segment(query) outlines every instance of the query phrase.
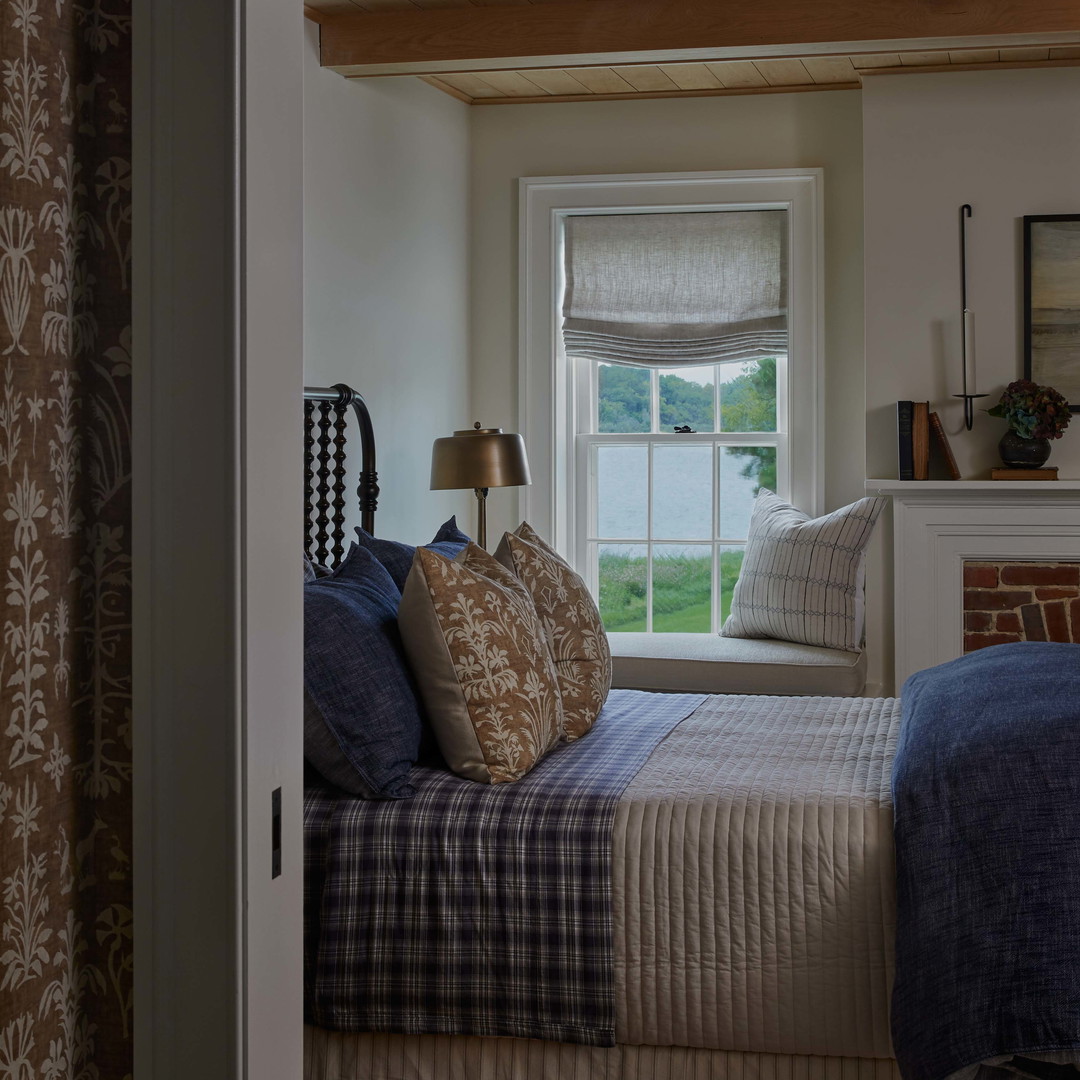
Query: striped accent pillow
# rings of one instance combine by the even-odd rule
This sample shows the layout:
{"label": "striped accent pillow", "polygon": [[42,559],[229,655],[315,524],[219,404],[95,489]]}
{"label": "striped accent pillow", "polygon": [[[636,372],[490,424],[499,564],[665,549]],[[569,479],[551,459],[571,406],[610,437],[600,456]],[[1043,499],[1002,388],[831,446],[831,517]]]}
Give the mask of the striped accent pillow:
{"label": "striped accent pillow", "polygon": [[814,520],[764,488],[755,500],[743,564],[732,596],[731,613],[721,629],[722,636],[745,638],[766,638],[857,652],[862,648],[864,633],[864,606],[863,595],[865,550],[886,500],[882,497],[864,498]]}

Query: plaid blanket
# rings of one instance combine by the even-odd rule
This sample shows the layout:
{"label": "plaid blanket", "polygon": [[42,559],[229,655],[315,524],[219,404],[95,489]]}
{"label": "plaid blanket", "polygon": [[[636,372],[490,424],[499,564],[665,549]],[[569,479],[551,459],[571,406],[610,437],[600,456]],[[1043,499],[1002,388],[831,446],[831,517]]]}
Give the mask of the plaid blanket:
{"label": "plaid blanket", "polygon": [[592,731],[578,742],[560,745],[520,782],[489,787],[443,771],[416,765],[411,779],[418,792],[413,799],[383,802],[357,800],[320,788],[309,788],[305,801],[306,881],[306,1020],[337,1030],[512,1036],[613,1046],[615,1018],[611,867],[611,835],[618,798],[658,743],[705,699],[699,695],[663,695],[614,690]]}

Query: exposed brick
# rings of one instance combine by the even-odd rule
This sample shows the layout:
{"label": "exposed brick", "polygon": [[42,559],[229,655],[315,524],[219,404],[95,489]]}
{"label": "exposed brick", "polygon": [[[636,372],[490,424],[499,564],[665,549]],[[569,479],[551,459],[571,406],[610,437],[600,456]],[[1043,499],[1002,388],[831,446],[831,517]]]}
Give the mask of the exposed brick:
{"label": "exposed brick", "polygon": [[1023,638],[1018,634],[990,633],[968,633],[964,637],[965,652],[971,652],[983,648],[995,645],[1019,642]]}
{"label": "exposed brick", "polygon": [[1041,605],[1037,604],[1029,604],[1021,607],[1021,614],[1024,626],[1025,636],[1028,641],[1047,641]]}
{"label": "exposed brick", "polygon": [[1080,598],[1070,601],[1070,616],[1073,642],[1080,643]]}
{"label": "exposed brick", "polygon": [[1031,591],[1007,590],[996,591],[965,589],[964,594],[964,611],[996,611],[1013,609],[1032,602],[1033,596]]}
{"label": "exposed brick", "polygon": [[1072,563],[1062,563],[1051,565],[1025,564],[1011,564],[1003,567],[1001,571],[1001,583],[1011,585],[1080,585],[1080,564]]}
{"label": "exposed brick", "polygon": [[1066,599],[1070,599],[1078,595],[1077,588],[1063,587],[1065,588],[1036,588],[1035,593],[1036,599],[1040,601]]}
{"label": "exposed brick", "polygon": [[975,612],[965,612],[964,627],[966,631],[975,632],[990,631],[992,617],[991,613],[983,611],[977,611]]}
{"label": "exposed brick", "polygon": [[1043,612],[1048,638],[1051,642],[1069,642],[1069,630],[1065,604],[1062,600],[1043,604]]}
{"label": "exposed brick", "polygon": [[1002,612],[997,614],[996,621],[996,628],[999,632],[1022,633],[1022,624],[1019,615],[1015,612]]}
{"label": "exposed brick", "polygon": [[965,563],[963,570],[964,586],[968,588],[996,588],[998,584],[998,568],[993,565],[988,565]]}

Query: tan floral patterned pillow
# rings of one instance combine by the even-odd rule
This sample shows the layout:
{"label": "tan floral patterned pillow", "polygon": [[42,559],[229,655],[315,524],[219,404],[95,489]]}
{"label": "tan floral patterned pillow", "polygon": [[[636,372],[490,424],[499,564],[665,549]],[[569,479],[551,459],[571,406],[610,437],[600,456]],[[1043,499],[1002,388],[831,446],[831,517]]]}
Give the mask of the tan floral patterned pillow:
{"label": "tan floral patterned pillow", "polygon": [[506,533],[495,554],[496,558],[515,573],[528,589],[542,622],[555,667],[564,713],[564,737],[569,741],[584,735],[591,727],[605,702],[611,686],[612,669],[609,645],[597,606],[582,579],[526,522],[514,533]]}
{"label": "tan floral patterned pillow", "polygon": [[495,783],[514,781],[526,774],[558,741],[562,732],[562,708],[555,673],[540,621],[527,590],[518,579],[476,544],[471,544],[452,561],[426,548],[418,548],[403,593],[398,619],[402,640],[439,746],[452,771],[476,781]]}

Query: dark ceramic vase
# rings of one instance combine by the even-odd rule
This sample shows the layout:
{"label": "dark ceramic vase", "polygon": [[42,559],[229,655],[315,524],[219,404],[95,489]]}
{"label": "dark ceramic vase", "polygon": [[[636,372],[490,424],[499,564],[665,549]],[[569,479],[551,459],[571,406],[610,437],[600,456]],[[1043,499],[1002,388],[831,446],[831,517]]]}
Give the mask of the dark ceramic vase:
{"label": "dark ceramic vase", "polygon": [[1000,456],[1005,466],[1016,468],[1039,468],[1046,462],[1051,452],[1050,440],[1045,438],[1025,438],[1010,429],[1002,437],[998,445]]}

